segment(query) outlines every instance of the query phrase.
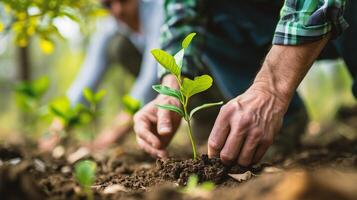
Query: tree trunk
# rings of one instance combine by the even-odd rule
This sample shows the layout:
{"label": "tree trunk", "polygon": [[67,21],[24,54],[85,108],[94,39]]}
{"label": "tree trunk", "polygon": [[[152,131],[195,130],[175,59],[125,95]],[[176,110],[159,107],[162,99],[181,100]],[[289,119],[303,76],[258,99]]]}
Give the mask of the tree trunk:
{"label": "tree trunk", "polygon": [[27,81],[31,80],[31,70],[30,61],[29,50],[29,46],[25,46],[27,47],[18,47],[17,50],[18,50],[17,54],[18,58],[18,77],[20,81]]}

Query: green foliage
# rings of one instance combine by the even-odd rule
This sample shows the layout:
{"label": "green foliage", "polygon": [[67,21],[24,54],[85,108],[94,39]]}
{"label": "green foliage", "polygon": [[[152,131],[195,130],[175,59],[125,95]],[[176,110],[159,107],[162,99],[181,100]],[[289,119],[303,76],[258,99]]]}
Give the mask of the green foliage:
{"label": "green foliage", "polygon": [[85,99],[86,99],[89,104],[93,105],[97,105],[102,99],[106,94],[106,91],[105,90],[101,90],[95,93],[90,89],[89,88],[85,88],[83,91],[83,95]]}
{"label": "green foliage", "polygon": [[212,79],[209,75],[201,75],[203,76],[196,77],[192,80],[188,78],[185,78],[184,77],[181,91],[184,96],[186,96],[186,98],[189,98],[194,95],[202,92],[205,91],[211,87],[212,85],[213,80]]}
{"label": "green foliage", "polygon": [[94,139],[94,134],[96,133],[95,122],[100,114],[98,109],[98,105],[105,95],[107,91],[101,90],[95,93],[88,88],[83,90],[83,95],[88,104],[89,105],[78,104],[72,107],[71,103],[67,97],[58,98],[49,104],[49,109],[52,114],[61,120],[65,127],[65,131],[71,131],[74,127],[78,127],[90,124],[92,125],[92,128],[90,136],[91,139]]}
{"label": "green foliage", "polygon": [[184,193],[194,193],[203,191],[207,191],[208,192],[214,190],[215,186],[215,185],[213,182],[207,181],[200,184],[199,185],[199,180],[197,175],[191,175],[188,180],[186,186],[180,190]]}
{"label": "green foliage", "polygon": [[23,47],[28,45],[31,37],[35,35],[40,36],[40,46],[44,53],[52,53],[54,46],[53,41],[53,37],[63,38],[54,24],[54,20],[58,18],[67,17],[82,26],[91,18],[102,15],[106,12],[100,8],[98,1],[94,0],[75,0],[77,1],[69,0],[2,0],[0,3],[0,7],[4,7],[4,18],[0,22],[0,31],[7,32],[13,32],[15,35],[15,40],[16,44]]}
{"label": "green foliage", "polygon": [[85,106],[81,104],[77,104],[76,106],[72,107],[70,102],[68,98],[66,97],[62,97],[55,100],[51,103],[49,105],[49,109],[51,113],[62,121],[67,131],[77,126],[83,125],[89,122],[91,118],[89,111]]}
{"label": "green foliage", "polygon": [[202,109],[203,109],[215,106],[222,105],[223,103],[223,101],[219,102],[213,103],[210,103],[204,104],[195,108],[191,110],[189,117],[191,120],[193,116],[197,111],[198,111]]}
{"label": "green foliage", "polygon": [[38,79],[31,81],[24,81],[19,83],[15,86],[16,100],[17,103],[20,108],[21,109],[26,112],[31,112],[36,110],[39,109],[40,102],[44,95],[47,91],[49,87],[49,81],[48,77],[45,77],[45,76]]}
{"label": "green foliage", "polygon": [[88,160],[83,160],[85,161],[81,161],[75,165],[75,177],[79,184],[84,188],[89,187],[94,183],[95,179],[96,167],[96,163],[92,161]]}
{"label": "green foliage", "polygon": [[181,70],[179,66],[177,65],[174,57],[166,52],[160,49],[155,49],[151,51],[152,54],[155,58],[161,65],[163,67],[171,73],[175,75],[177,77],[179,77],[181,73]]}
{"label": "green foliage", "polygon": [[164,109],[172,111],[177,113],[182,117],[186,116],[184,115],[184,111],[182,111],[182,109],[177,107],[173,105],[165,104],[167,105],[155,105],[158,107],[162,109]]}
{"label": "green foliage", "polygon": [[190,44],[192,40],[196,34],[197,33],[191,33],[187,36],[186,37],[183,41],[182,43],[182,47],[183,49],[187,48]]}
{"label": "green foliage", "polygon": [[90,160],[83,160],[85,161],[81,161],[75,165],[75,177],[78,182],[81,186],[84,191],[86,192],[88,200],[89,199],[93,199],[93,194],[91,188],[90,190],[90,186],[92,186],[95,180],[96,168],[96,163]]}
{"label": "green foliage", "polygon": [[46,106],[44,105],[43,100],[45,95],[48,90],[49,86],[49,78],[45,76],[32,81],[24,81],[16,84],[14,88],[16,105],[21,112],[21,116],[20,114],[22,124],[21,125],[21,131],[28,133],[32,136],[35,136],[36,131],[41,122],[48,116],[48,111]]}
{"label": "green foliage", "polygon": [[205,104],[193,109],[190,113],[188,109],[189,98],[196,94],[200,93],[209,89],[212,85],[213,79],[208,75],[204,75],[197,77],[192,80],[188,78],[181,78],[181,69],[183,62],[185,50],[189,45],[196,34],[197,33],[191,33],[183,40],[182,45],[182,49],[173,56],[164,51],[159,49],[155,49],[151,51],[155,59],[168,71],[175,76],[180,89],[178,90],[161,85],[154,85],[153,88],[156,91],[161,94],[169,96],[176,98],[180,101],[181,108],[171,105],[157,105],[159,108],[169,110],[177,113],[184,118],[188,125],[189,131],[189,137],[191,142],[193,153],[194,160],[197,157],[196,152],[196,145],[192,134],[191,121],[192,117],[197,111],[214,106],[223,104],[223,102]]}
{"label": "green foliage", "polygon": [[138,100],[129,95],[124,95],[124,98],[123,96],[122,101],[124,108],[125,111],[130,114],[133,115],[141,108],[141,102]]}

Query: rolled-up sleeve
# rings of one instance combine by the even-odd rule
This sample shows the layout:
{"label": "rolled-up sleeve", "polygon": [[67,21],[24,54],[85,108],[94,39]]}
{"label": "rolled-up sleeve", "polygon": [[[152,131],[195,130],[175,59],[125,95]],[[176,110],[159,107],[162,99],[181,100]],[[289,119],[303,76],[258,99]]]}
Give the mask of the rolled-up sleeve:
{"label": "rolled-up sleeve", "polygon": [[328,34],[331,34],[332,39],[333,39],[340,35],[348,26],[348,25],[343,16],[343,15],[347,0],[285,0],[285,3],[281,10],[279,21],[276,28],[273,40],[273,44],[280,45],[297,45],[320,40]]}

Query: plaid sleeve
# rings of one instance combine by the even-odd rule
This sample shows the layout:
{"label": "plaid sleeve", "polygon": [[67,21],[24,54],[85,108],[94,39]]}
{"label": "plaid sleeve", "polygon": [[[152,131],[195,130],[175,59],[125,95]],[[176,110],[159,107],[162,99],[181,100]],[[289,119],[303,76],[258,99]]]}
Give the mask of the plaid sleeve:
{"label": "plaid sleeve", "polygon": [[[172,55],[178,52],[181,48],[181,42],[189,33],[194,32],[198,32],[198,22],[200,17],[197,0],[165,0],[164,6],[165,14],[164,24],[163,25],[161,31],[162,32],[160,40],[161,47],[166,51]],[[195,76],[199,71],[191,61],[193,60],[195,54],[195,50],[194,46],[197,46],[197,44],[200,39],[200,34],[198,34],[192,42],[189,48],[185,50],[185,57],[183,65],[181,70],[183,75],[190,77]],[[169,72],[167,72],[160,66],[158,73],[159,79]]]}
{"label": "plaid sleeve", "polygon": [[282,45],[296,45],[319,40],[323,38],[326,34],[331,33],[333,38],[335,38],[342,33],[342,31],[349,26],[343,17],[344,10],[347,0],[285,0],[285,3],[281,10],[279,21],[276,28],[273,40],[273,44]]}

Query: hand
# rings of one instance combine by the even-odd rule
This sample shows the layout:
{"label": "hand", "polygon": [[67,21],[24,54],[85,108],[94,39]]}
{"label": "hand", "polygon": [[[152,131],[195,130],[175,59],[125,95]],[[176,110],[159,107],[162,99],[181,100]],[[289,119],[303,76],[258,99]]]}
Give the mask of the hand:
{"label": "hand", "polygon": [[[167,152],[165,149],[170,142],[174,134],[177,130],[180,124],[181,118],[177,113],[163,109],[159,109],[156,105],[161,104],[159,105],[169,104],[174,105],[180,107],[180,102],[175,98],[163,95],[158,95],[155,99],[142,108],[134,117],[134,130],[136,134],[137,142],[141,149],[142,149],[154,157],[167,157]],[[168,75],[163,78],[162,84],[173,88],[177,88],[178,86],[175,79],[172,75]]]}
{"label": "hand", "polygon": [[49,128],[50,135],[47,137],[40,138],[40,139],[38,142],[38,147],[40,150],[41,151],[51,151],[60,141],[60,132],[62,132],[64,128],[64,127],[62,123],[59,119],[55,119],[52,123]]}
{"label": "hand", "polygon": [[103,130],[95,139],[92,144],[88,144],[92,150],[101,150],[107,148],[111,145],[113,144],[123,137],[128,134],[132,127],[132,120],[133,120],[131,115],[125,112],[121,112],[116,117],[114,125]]}
{"label": "hand", "polygon": [[220,157],[223,163],[228,164],[238,163],[243,166],[247,166],[251,164],[256,163],[261,159],[268,148],[273,142],[274,135],[278,132],[282,125],[283,118],[287,105],[276,96],[272,93],[268,92],[262,88],[256,88],[252,87],[246,91],[246,92],[232,100],[222,107],[216,120],[208,141],[208,153],[210,157]]}

